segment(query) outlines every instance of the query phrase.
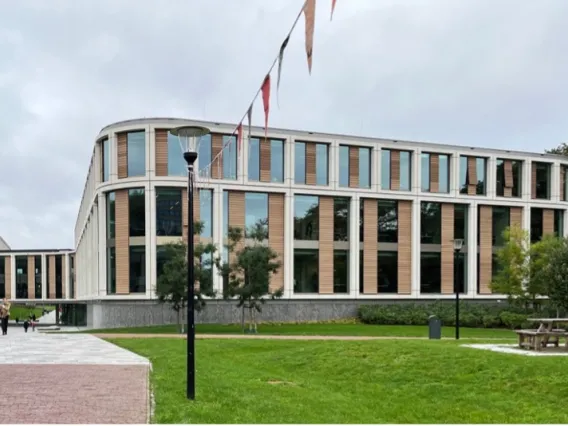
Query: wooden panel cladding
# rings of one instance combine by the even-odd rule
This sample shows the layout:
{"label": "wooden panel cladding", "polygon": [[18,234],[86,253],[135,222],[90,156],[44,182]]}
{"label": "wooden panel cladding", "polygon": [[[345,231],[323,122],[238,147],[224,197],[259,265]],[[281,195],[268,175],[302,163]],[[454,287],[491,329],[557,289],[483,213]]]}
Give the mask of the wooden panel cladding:
{"label": "wooden panel cladding", "polygon": [[[35,256],[27,256],[27,281],[28,299],[33,299],[36,297],[35,294]],[[41,295],[38,296],[41,298]]]}
{"label": "wooden panel cladding", "polygon": [[533,163],[531,163],[531,197],[532,199],[536,199],[537,185],[537,172],[536,165],[533,161]]}
{"label": "wooden panel cladding", "polygon": [[259,142],[260,148],[259,147],[260,155],[260,182],[271,182],[271,147],[270,140],[263,138],[261,138]]}
{"label": "wooden panel cladding", "polygon": [[400,190],[400,151],[396,150],[390,150],[390,165],[391,181],[391,185],[390,190]]}
{"label": "wooden panel cladding", "polygon": [[492,280],[492,206],[479,206],[479,254],[479,294],[491,294],[490,284]]}
{"label": "wooden panel cladding", "polygon": [[436,193],[439,192],[439,154],[430,154],[429,160],[430,162],[430,192]]}
{"label": "wooden panel cladding", "polygon": [[[184,243],[187,243],[188,225],[187,211],[188,207],[188,198],[187,189],[182,189],[182,228],[183,226],[182,235],[182,239]],[[194,192],[194,198],[193,196],[194,204],[193,214],[194,216],[194,223],[201,221],[200,220],[200,204],[199,189],[195,187]],[[199,242],[199,235],[194,235],[194,242],[197,243]]]}
{"label": "wooden panel cladding", "polygon": [[467,166],[468,182],[468,186],[467,190],[468,195],[476,195],[477,191],[477,185],[478,181],[477,172],[476,161],[476,157],[467,157]]}
{"label": "wooden panel cladding", "polygon": [[334,290],[333,280],[334,262],[334,198],[320,196],[319,201],[319,294],[333,294]]}
{"label": "wooden panel cladding", "polygon": [[130,285],[129,284],[129,221],[129,200],[128,189],[115,191],[115,251],[116,273],[116,294],[129,294]]}
{"label": "wooden panel cladding", "polygon": [[306,175],[306,185],[316,185],[316,143],[307,143],[306,141],[305,146],[306,151],[305,153]]}
{"label": "wooden panel cladding", "polygon": [[[223,135],[214,133],[211,136],[211,159],[215,158],[222,150],[223,144]],[[221,179],[223,176],[223,162],[222,155],[218,155],[220,156],[211,164],[211,169],[210,174],[211,178],[216,179]]]}
{"label": "wooden panel cladding", "polygon": [[349,172],[349,187],[357,188],[360,186],[359,179],[359,147],[353,146],[349,146],[349,158],[348,162]]}
{"label": "wooden panel cladding", "polygon": [[561,165],[560,170],[560,187],[559,191],[560,197],[560,201],[566,201],[565,198],[566,175],[566,166]]}
{"label": "wooden panel cladding", "polygon": [[[228,219],[228,223],[230,227],[236,228],[240,228],[244,234],[245,230],[245,193],[236,191],[229,191],[228,196],[229,215]],[[237,252],[242,249],[244,242],[244,238],[235,248],[236,253]],[[230,256],[230,261],[233,262],[235,257],[235,253],[232,253]]]}
{"label": "wooden panel cladding", "polygon": [[521,207],[510,207],[510,225],[511,227],[515,226],[522,227],[522,218],[523,208]]}
{"label": "wooden panel cladding", "polygon": [[5,256],[4,259],[5,282],[5,297],[10,300],[12,296],[11,292],[12,272],[11,261],[11,257],[9,256]]}
{"label": "wooden panel cladding", "polygon": [[441,213],[442,217],[441,222],[442,226],[441,235],[441,277],[442,281],[441,285],[442,289],[442,294],[450,294],[454,293],[454,249],[453,245],[454,235],[454,204],[444,203],[441,206]]}
{"label": "wooden panel cladding", "polygon": [[278,255],[278,259],[281,263],[281,266],[277,272],[272,275],[270,283],[270,290],[275,291],[284,287],[284,214],[285,199],[284,194],[270,193],[269,196],[268,224],[269,228],[269,245]]}
{"label": "wooden panel cladding", "polygon": [[376,294],[378,290],[378,265],[377,252],[378,230],[377,226],[378,220],[378,204],[376,199],[364,199],[364,229],[363,270],[363,294]]}
{"label": "wooden panel cladding", "polygon": [[514,183],[513,177],[513,173],[512,160],[504,160],[503,164],[504,170],[504,196],[507,197],[512,197],[512,190]]}
{"label": "wooden panel cladding", "polygon": [[128,154],[127,133],[123,132],[124,133],[117,133],[117,171],[119,179],[126,178],[128,177]]}
{"label": "wooden panel cladding", "polygon": [[554,210],[552,209],[543,209],[542,212],[542,217],[543,235],[548,235],[546,234],[553,235],[554,233]]}
{"label": "wooden panel cladding", "polygon": [[49,282],[49,289],[48,298],[51,299],[56,299],[56,256],[54,255],[50,255],[48,256],[49,268],[49,274],[48,278]]}
{"label": "wooden panel cladding", "polygon": [[155,176],[168,176],[168,129],[155,129]]}
{"label": "wooden panel cladding", "polygon": [[412,244],[412,236],[411,234],[412,228],[411,224],[412,220],[412,201],[402,201],[398,201],[398,294],[411,294],[412,270],[411,266]]}

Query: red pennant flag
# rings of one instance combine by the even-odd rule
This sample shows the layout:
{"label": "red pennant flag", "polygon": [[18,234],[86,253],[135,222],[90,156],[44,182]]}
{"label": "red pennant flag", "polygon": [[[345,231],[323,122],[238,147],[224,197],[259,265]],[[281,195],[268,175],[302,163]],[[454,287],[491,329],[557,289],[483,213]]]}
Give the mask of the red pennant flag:
{"label": "red pennant flag", "polygon": [[249,141],[250,141],[252,130],[251,124],[252,122],[252,109],[253,105],[251,104],[247,112],[248,126],[248,137]]}
{"label": "red pennant flag", "polygon": [[331,11],[330,21],[332,21],[334,11],[336,4],[336,0],[332,0]]}
{"label": "red pennant flag", "polygon": [[242,126],[242,122],[238,124],[237,131],[237,152],[239,153],[241,152],[242,142],[242,135],[243,137],[242,130],[243,130]]}
{"label": "red pennant flag", "polygon": [[315,22],[315,14],[316,0],[307,0],[304,7],[305,23],[305,48],[307,57],[309,72],[311,76],[312,63],[313,49],[313,42]]}
{"label": "red pennant flag", "polygon": [[267,126],[269,113],[270,93],[270,74],[267,74],[265,78],[261,87],[263,104],[265,116],[265,137],[267,137]]}

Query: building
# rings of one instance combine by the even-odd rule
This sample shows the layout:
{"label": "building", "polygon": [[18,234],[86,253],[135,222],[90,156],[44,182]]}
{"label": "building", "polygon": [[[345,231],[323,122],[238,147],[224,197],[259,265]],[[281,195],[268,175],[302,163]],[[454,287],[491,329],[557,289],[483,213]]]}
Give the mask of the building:
{"label": "building", "polygon": [[0,250],[10,250],[10,247],[4,239],[0,236]]}

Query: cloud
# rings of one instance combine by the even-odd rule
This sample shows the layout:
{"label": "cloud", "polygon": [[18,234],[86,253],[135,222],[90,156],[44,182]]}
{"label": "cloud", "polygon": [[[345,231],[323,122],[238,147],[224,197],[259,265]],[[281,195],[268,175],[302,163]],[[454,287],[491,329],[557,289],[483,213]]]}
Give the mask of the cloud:
{"label": "cloud", "polygon": [[[0,234],[15,248],[72,247],[75,221],[95,138],[101,127],[116,121],[143,116],[181,116],[233,122],[244,114],[303,0],[229,2],[225,0],[168,0],[157,3],[131,0],[51,0],[22,0],[4,4],[0,18],[0,145]],[[562,142],[566,133],[564,106],[567,97],[568,45],[564,25],[568,18],[568,2],[561,0],[480,2],[476,0],[359,0],[355,2],[338,0],[333,22],[329,22],[330,0],[317,1],[313,74],[308,76],[304,50],[302,17],[290,42],[284,64],[280,94],[280,108],[272,105],[270,123],[275,126],[364,135],[538,151]],[[255,108],[254,121],[262,124],[261,107]]]}

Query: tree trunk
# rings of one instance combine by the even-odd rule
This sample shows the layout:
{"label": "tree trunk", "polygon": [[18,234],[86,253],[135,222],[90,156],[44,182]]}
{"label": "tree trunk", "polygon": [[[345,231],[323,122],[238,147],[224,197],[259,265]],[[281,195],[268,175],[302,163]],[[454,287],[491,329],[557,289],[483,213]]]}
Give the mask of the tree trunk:
{"label": "tree trunk", "polygon": [[257,322],[256,317],[257,313],[255,308],[253,311],[253,329],[255,334],[257,334]]}
{"label": "tree trunk", "polygon": [[249,332],[251,332],[252,334],[253,328],[253,307],[252,309],[249,305],[249,316],[250,320],[249,325]]}
{"label": "tree trunk", "polygon": [[242,306],[241,323],[241,328],[243,333],[245,333],[245,305]]}

